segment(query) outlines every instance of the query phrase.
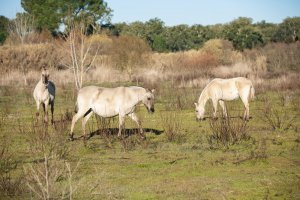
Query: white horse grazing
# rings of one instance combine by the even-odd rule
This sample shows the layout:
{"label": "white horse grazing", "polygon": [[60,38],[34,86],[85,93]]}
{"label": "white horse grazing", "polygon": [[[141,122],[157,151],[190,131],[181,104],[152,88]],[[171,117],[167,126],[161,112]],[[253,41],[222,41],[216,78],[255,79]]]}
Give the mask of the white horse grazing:
{"label": "white horse grazing", "polygon": [[119,116],[119,126],[118,137],[120,137],[122,129],[124,125],[125,116],[128,115],[132,120],[136,122],[140,131],[142,138],[145,138],[143,132],[140,121],[134,112],[136,107],[139,103],[143,103],[149,112],[154,112],[154,90],[149,90],[141,87],[131,86],[133,87],[128,87],[106,88],[94,86],[88,86],[81,89],[80,90],[77,97],[76,107],[75,112],[77,113],[73,116],[71,128],[70,139],[73,140],[73,134],[74,126],[76,122],[79,118],[83,117],[82,122],[82,127],[84,136],[86,135],[85,128],[86,123],[92,114],[95,113],[100,116],[105,118],[110,117]]}
{"label": "white horse grazing", "polygon": [[33,95],[34,98],[36,102],[37,107],[37,111],[36,115],[38,118],[39,114],[39,109],[41,104],[42,104],[44,112],[45,117],[44,120],[47,124],[48,122],[48,105],[52,106],[51,107],[51,116],[52,114],[51,122],[53,123],[54,102],[55,96],[55,86],[53,82],[49,81],[49,74],[48,70],[44,68],[42,71],[41,79],[40,80],[37,84],[34,90]]}
{"label": "white horse grazing", "polygon": [[255,91],[252,83],[249,79],[242,77],[236,77],[238,78],[225,79],[221,79],[217,78],[211,81],[203,90],[199,98],[198,103],[195,102],[197,119],[200,120],[204,119],[205,107],[206,102],[211,99],[213,104],[214,112],[213,116],[216,117],[218,101],[223,110],[224,116],[227,116],[227,113],[224,101],[230,101],[236,99],[240,97],[244,104],[245,110],[243,119],[248,121],[249,117],[249,101],[254,98]]}

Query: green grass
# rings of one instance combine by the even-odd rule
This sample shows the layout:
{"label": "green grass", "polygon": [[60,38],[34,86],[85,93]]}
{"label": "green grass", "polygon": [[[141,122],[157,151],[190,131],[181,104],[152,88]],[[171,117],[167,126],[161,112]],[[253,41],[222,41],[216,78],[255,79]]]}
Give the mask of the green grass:
{"label": "green grass", "polygon": [[[156,112],[152,115],[147,114],[146,109],[142,106],[138,106],[138,114],[141,118],[143,127],[160,131],[162,133],[157,135],[152,132],[146,132],[147,140],[141,141],[137,135],[131,135],[121,140],[117,139],[116,135],[110,136],[111,142],[110,147],[103,136],[95,135],[85,142],[83,140],[67,141],[71,121],[59,122],[66,112],[73,112],[75,99],[72,91],[58,87],[55,111],[56,127],[49,126],[48,131],[60,134],[59,138],[63,140],[62,144],[68,148],[68,154],[65,159],[73,167],[79,162],[78,170],[73,174],[73,186],[77,188],[73,199],[300,199],[300,153],[299,116],[300,112],[298,103],[300,96],[299,92],[293,92],[292,97],[296,103],[289,103],[286,108],[290,116],[297,116],[289,130],[273,130],[267,123],[262,120],[264,103],[264,97],[268,96],[275,107],[280,109],[280,96],[276,93],[258,94],[256,99],[250,105],[250,114],[252,118],[248,124],[248,132],[252,139],[227,147],[212,148],[206,139],[211,133],[209,121],[196,122],[193,103],[200,93],[194,96],[181,97],[180,103],[184,104],[175,109],[177,102],[164,95],[158,94],[156,106]],[[9,151],[18,163],[18,168],[11,171],[13,177],[17,178],[27,164],[35,165],[34,160],[42,157],[40,153],[31,151],[33,132],[35,121],[35,103],[31,94],[31,88],[23,88],[19,89],[11,87],[9,88],[0,88],[1,128],[1,138],[5,137],[9,143]],[[162,119],[167,113],[175,113],[177,119],[180,124],[180,134],[183,139],[168,141],[163,129]],[[227,104],[231,116],[242,115],[243,106],[239,100]],[[7,196],[1,195],[8,199],[30,199],[31,195],[25,185],[23,191],[17,195]],[[92,132],[98,130],[94,116],[88,123],[88,131]],[[75,132],[76,137],[81,135],[81,125],[80,120],[76,125]],[[126,129],[136,128],[134,123],[126,119]],[[63,179],[54,184],[68,185],[67,180]],[[116,128],[118,123],[117,119],[112,122],[110,126]],[[37,134],[42,134],[44,128],[40,128]],[[212,106],[208,105],[208,117]],[[188,95],[189,89],[185,89],[184,94]],[[173,94],[181,91],[173,89]],[[190,95],[196,94],[194,88]],[[172,105],[166,104],[173,101]]]}

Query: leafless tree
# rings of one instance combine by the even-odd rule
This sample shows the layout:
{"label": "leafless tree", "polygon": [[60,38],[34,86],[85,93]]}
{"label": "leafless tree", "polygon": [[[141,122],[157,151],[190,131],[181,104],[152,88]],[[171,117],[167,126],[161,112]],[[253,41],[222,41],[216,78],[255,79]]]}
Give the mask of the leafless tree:
{"label": "leafless tree", "polygon": [[[74,76],[74,80],[76,88],[78,91],[82,86],[83,84],[84,74],[92,67],[99,50],[99,45],[95,47],[93,45],[92,41],[86,36],[86,32],[87,28],[85,24],[85,23],[80,22],[75,24],[71,27],[69,35],[66,39],[68,46],[67,50],[69,55],[70,59],[66,59],[66,63],[65,64],[68,68],[72,70]],[[92,45],[93,47],[93,53],[92,50]]]}
{"label": "leafless tree", "polygon": [[18,13],[16,19],[13,19],[9,25],[8,27],[8,31],[12,40],[15,42],[18,41],[23,45],[26,38],[26,37],[34,32],[34,18],[31,16],[27,14],[22,13]]}

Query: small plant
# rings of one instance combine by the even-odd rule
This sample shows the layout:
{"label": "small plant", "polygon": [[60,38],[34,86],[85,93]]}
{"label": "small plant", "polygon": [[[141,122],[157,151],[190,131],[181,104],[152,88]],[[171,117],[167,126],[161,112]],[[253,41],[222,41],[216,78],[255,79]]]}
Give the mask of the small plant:
{"label": "small plant", "polygon": [[162,114],[160,118],[161,118],[161,121],[164,132],[168,141],[173,142],[171,141],[182,142],[184,139],[184,135],[182,132],[182,127],[181,122],[178,115],[176,114],[176,110],[175,112]]}
{"label": "small plant", "polygon": [[233,118],[228,114],[227,118],[222,116],[217,119],[210,119],[210,128],[213,134],[208,137],[208,141],[211,146],[212,147],[221,145],[222,146],[229,147],[227,146],[233,145],[242,141],[243,140],[247,140],[251,137],[248,134],[248,130],[247,121],[239,119],[240,118]]}

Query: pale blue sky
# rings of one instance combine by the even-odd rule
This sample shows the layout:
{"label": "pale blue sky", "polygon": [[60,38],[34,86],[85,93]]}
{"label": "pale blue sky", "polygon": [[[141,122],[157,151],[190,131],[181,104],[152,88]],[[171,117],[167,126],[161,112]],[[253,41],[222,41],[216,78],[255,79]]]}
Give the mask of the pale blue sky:
{"label": "pale blue sky", "polygon": [[[254,22],[265,20],[268,22],[279,23],[287,17],[300,16],[300,0],[106,0],[110,8],[113,9],[112,23],[123,22],[129,23],[136,21],[140,21],[144,22],[156,17],[160,18],[166,25],[171,26],[181,24],[189,24],[187,25],[200,24],[205,25],[230,22],[240,16],[253,18]],[[0,15],[3,15],[9,18],[14,18],[16,13],[22,11],[20,0],[0,0]]]}

